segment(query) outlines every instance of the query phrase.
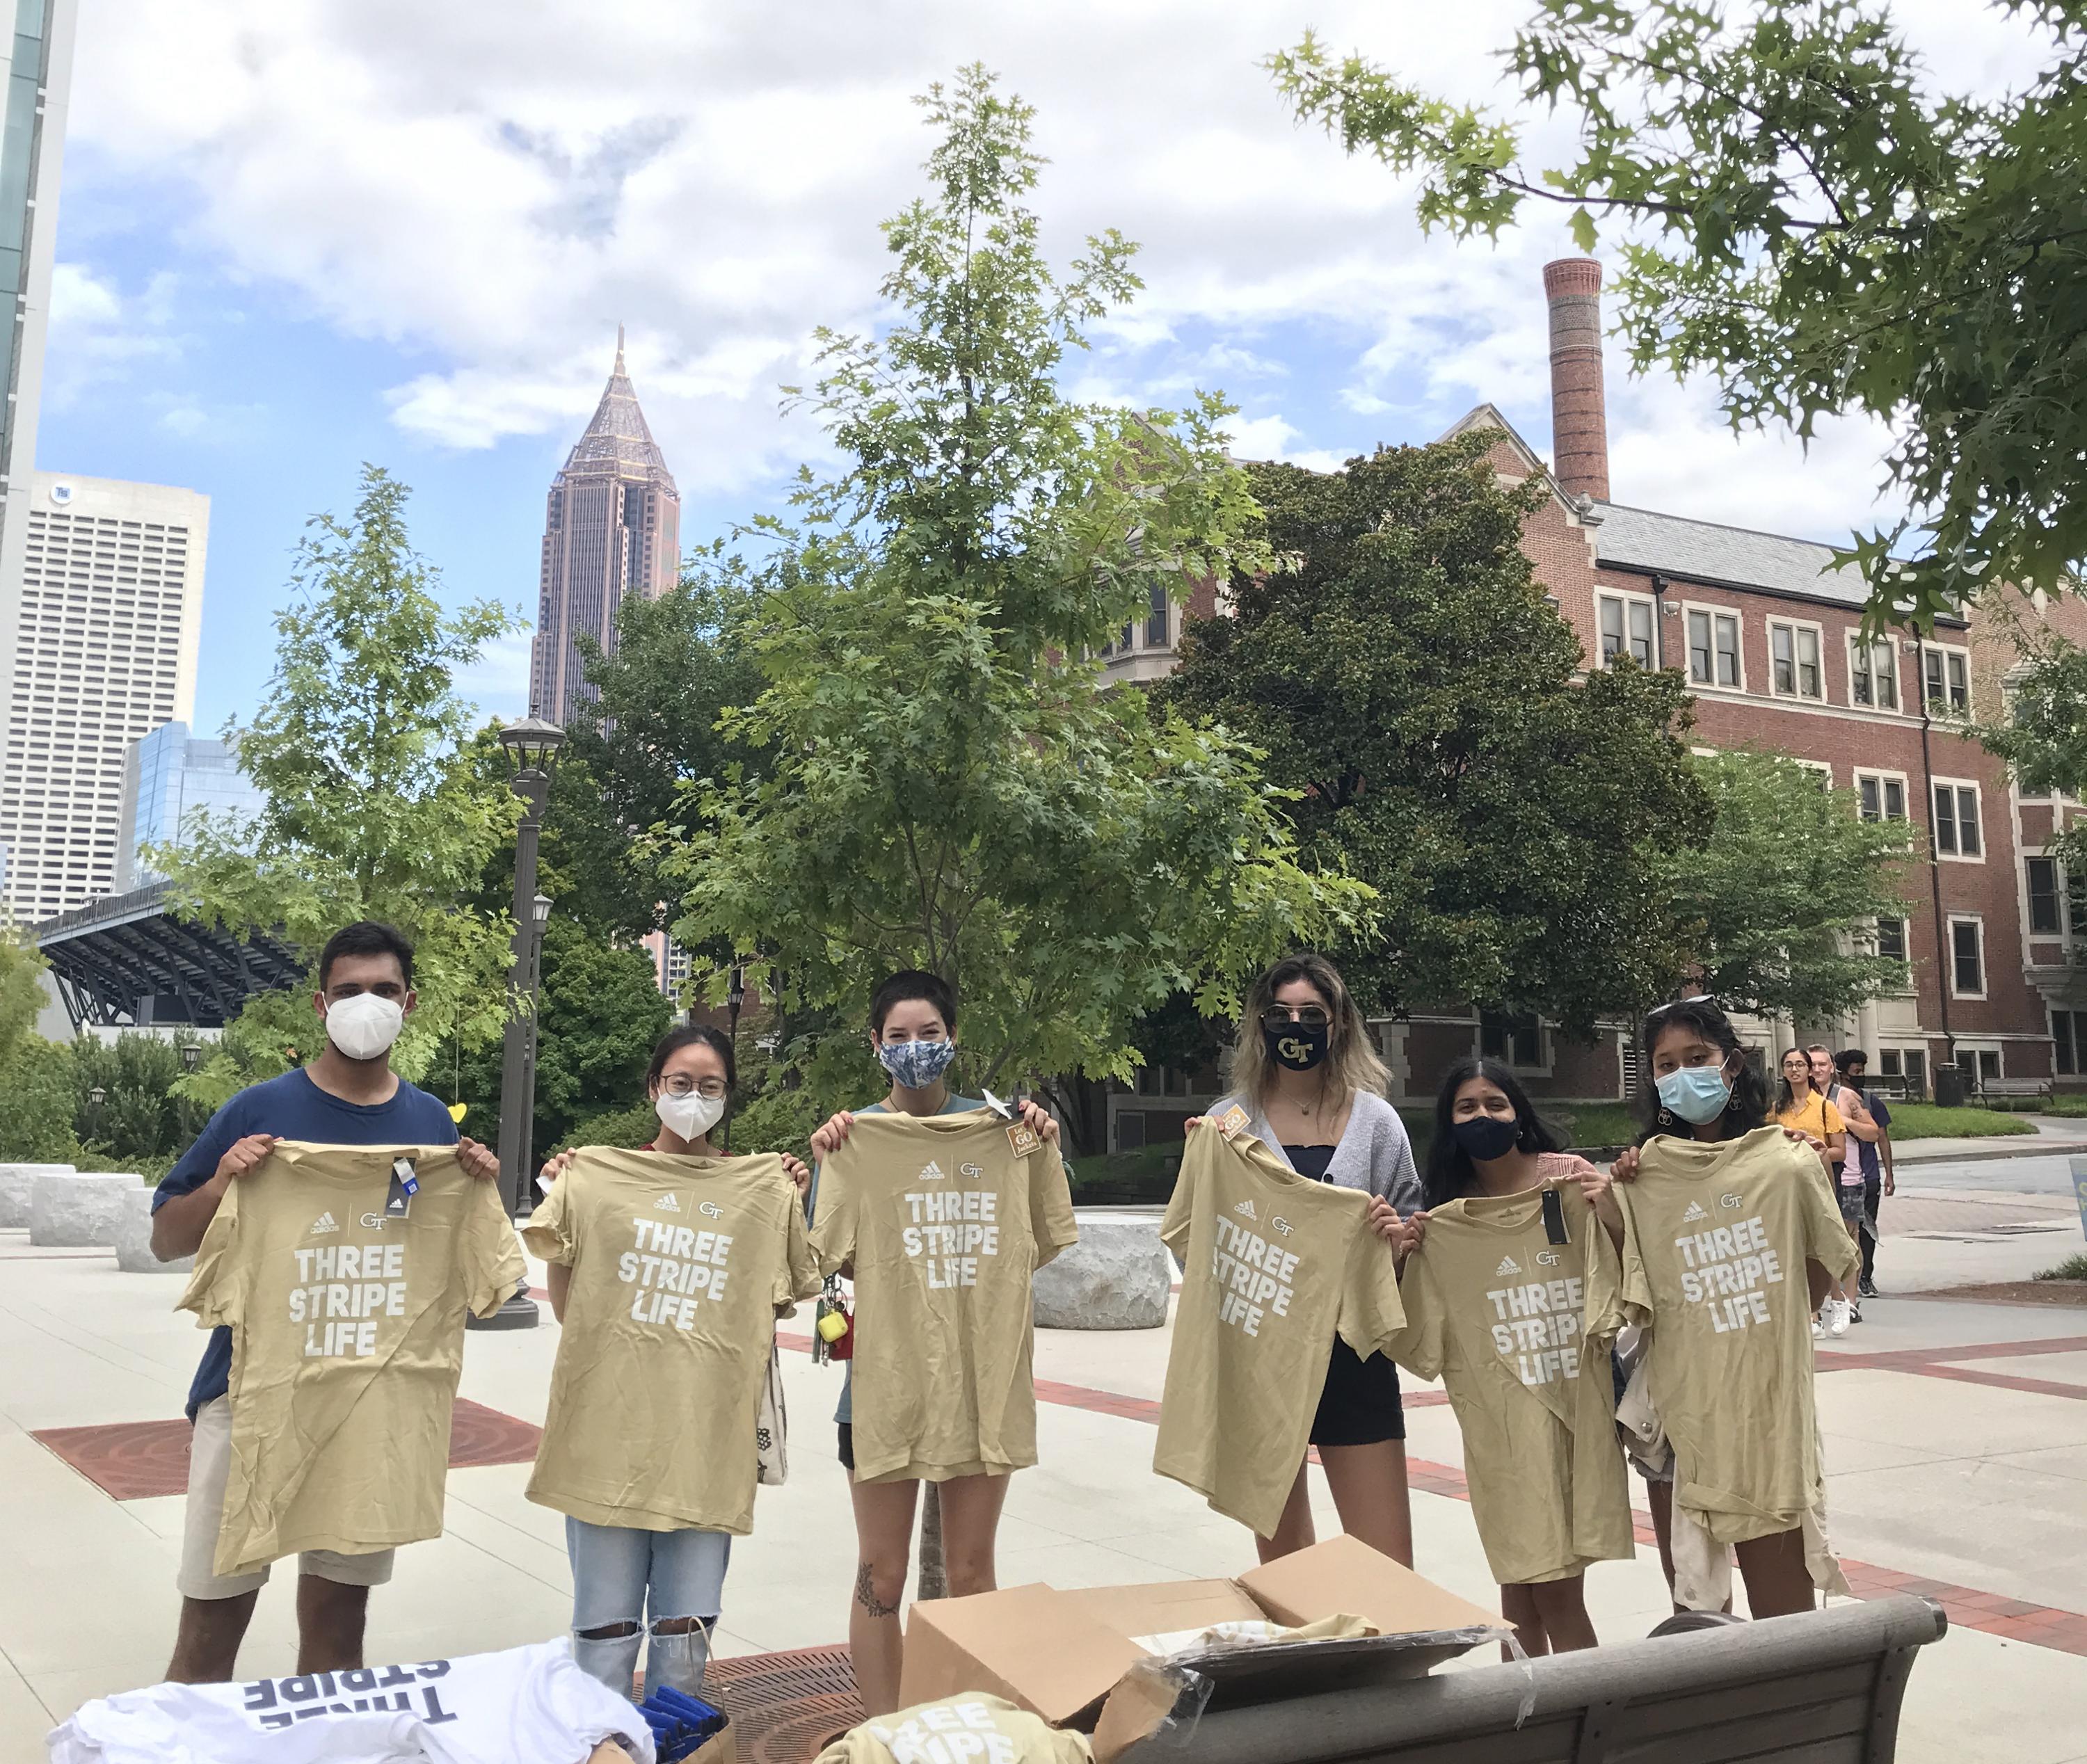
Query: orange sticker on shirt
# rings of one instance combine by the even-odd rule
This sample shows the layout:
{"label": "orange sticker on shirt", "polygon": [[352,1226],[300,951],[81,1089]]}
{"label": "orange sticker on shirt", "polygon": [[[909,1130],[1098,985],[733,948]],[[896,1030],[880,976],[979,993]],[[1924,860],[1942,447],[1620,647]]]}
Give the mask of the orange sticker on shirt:
{"label": "orange sticker on shirt", "polygon": [[1013,1154],[1018,1157],[1026,1157],[1040,1147],[1042,1140],[1037,1131],[1025,1122],[1018,1122],[1007,1127],[1006,1131]]}
{"label": "orange sticker on shirt", "polygon": [[1229,1142],[1248,1126],[1250,1118],[1242,1106],[1234,1104],[1217,1122],[1219,1131]]}

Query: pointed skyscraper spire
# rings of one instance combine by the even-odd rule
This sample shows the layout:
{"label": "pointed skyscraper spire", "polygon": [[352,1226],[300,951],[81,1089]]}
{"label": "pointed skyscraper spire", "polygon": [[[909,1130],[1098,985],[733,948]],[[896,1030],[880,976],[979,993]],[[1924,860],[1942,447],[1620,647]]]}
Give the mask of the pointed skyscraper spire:
{"label": "pointed skyscraper spire", "polygon": [[624,359],[625,347],[625,326],[619,322],[615,360],[612,373],[613,377],[622,377],[625,373]]}
{"label": "pointed skyscraper spire", "polygon": [[644,477],[656,472],[672,488],[664,458],[651,435],[625,368],[625,327],[619,323],[615,364],[594,416],[567,458],[566,471],[590,464],[611,465],[624,477]]}

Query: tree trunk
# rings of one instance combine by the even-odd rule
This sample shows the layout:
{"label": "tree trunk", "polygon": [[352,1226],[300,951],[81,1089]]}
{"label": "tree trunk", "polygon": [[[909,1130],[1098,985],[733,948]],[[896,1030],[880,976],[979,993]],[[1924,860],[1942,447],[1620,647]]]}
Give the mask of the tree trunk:
{"label": "tree trunk", "polygon": [[947,1583],[944,1554],[938,1483],[928,1482],[924,1485],[915,1599],[939,1599],[947,1596]]}

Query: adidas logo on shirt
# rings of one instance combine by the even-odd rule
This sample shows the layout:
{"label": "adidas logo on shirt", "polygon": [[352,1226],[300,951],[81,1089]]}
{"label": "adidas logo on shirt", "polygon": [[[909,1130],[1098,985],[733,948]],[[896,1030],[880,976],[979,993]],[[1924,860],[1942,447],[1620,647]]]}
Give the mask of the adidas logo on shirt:
{"label": "adidas logo on shirt", "polygon": [[321,1216],[312,1225],[309,1234],[316,1235],[338,1232],[340,1229],[330,1211]]}
{"label": "adidas logo on shirt", "polygon": [[919,1180],[934,1181],[945,1179],[945,1174],[936,1161],[931,1160],[921,1170]]}
{"label": "adidas logo on shirt", "polygon": [[679,1212],[681,1209],[677,1196],[671,1193],[662,1195],[654,1204],[655,1210]]}
{"label": "adidas logo on shirt", "polygon": [[1233,1209],[1236,1213],[1249,1220],[1257,1221],[1257,1212],[1251,1198],[1240,1201]]}
{"label": "adidas logo on shirt", "polygon": [[1699,1203],[1692,1201],[1682,1216],[1684,1223],[1705,1221],[1709,1216]]}
{"label": "adidas logo on shirt", "polygon": [[1495,1271],[1496,1276],[1519,1275],[1522,1271],[1511,1256],[1504,1256]]}

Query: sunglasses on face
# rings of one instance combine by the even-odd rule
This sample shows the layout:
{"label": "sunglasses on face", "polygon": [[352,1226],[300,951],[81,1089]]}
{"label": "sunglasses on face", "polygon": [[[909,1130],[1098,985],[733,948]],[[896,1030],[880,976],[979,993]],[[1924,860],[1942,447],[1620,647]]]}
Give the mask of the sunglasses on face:
{"label": "sunglasses on face", "polygon": [[1265,1028],[1279,1031],[1294,1025],[1315,1029],[1325,1027],[1330,1020],[1328,1013],[1317,1006],[1294,1007],[1274,1006],[1264,1011],[1260,1020]]}

